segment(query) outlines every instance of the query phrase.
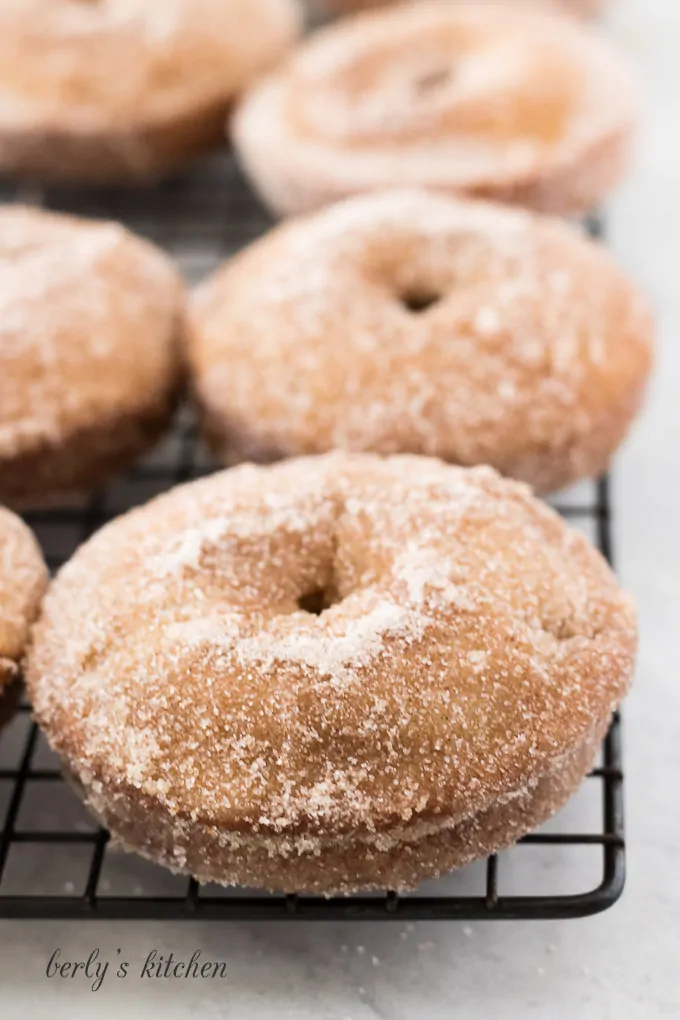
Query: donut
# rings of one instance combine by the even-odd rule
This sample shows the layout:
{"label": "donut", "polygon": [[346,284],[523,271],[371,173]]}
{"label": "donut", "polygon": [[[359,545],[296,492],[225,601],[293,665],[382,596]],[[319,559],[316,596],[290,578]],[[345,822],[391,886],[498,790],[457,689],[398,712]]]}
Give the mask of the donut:
{"label": "donut", "polygon": [[0,726],[5,722],[14,701],[13,694],[19,674],[19,664],[27,644],[30,626],[37,615],[40,601],[47,585],[47,572],[38,544],[30,531],[22,521],[7,509],[0,507]]}
{"label": "donut", "polygon": [[618,182],[627,166],[637,100],[628,67],[616,51],[570,16],[529,4],[429,1],[361,13],[320,30],[279,69],[248,92],[233,121],[233,137],[244,169],[267,204],[279,214],[301,213],[356,193],[403,186],[417,186],[510,202],[557,214],[578,214],[590,208]]}
{"label": "donut", "polygon": [[122,846],[200,881],[329,894],[380,888],[404,889],[510,844],[557,811],[588,771],[609,721],[631,679],[636,643],[635,613],[599,553],[519,483],[503,479],[490,468],[463,469],[420,457],[336,453],[266,467],[247,465],[177,488],[106,526],[65,565],[47,595],[28,658],[27,681],[38,721],[89,806]]}
{"label": "donut", "polygon": [[189,318],[189,358],[205,436],[223,462],[256,461],[342,449],[360,452],[425,454],[463,465],[488,464],[547,493],[605,470],[641,403],[651,362],[652,325],[645,303],[603,250],[573,225],[523,210],[420,191],[399,191],[359,196],[303,218],[285,222],[220,269],[194,292]]}
{"label": "donut", "polygon": [[3,99],[0,115],[0,173],[26,178],[71,183],[124,183],[161,177],[220,144],[229,105],[244,86],[283,56],[296,38],[302,20],[297,0],[161,0],[49,0],[4,0],[0,7],[0,83]]}
{"label": "donut", "polygon": [[38,506],[68,501],[88,493],[124,467],[155,441],[171,419],[183,373],[180,337],[184,318],[184,288],[174,267],[164,254],[116,224],[90,221],[19,206],[0,208],[0,502],[15,506]]}

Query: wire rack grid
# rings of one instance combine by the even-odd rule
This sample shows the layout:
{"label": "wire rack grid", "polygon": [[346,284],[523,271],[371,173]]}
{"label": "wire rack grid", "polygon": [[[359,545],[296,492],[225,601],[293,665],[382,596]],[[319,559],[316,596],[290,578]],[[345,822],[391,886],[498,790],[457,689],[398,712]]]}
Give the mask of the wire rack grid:
{"label": "wire rack grid", "polygon": [[[30,706],[24,702],[0,739],[0,918],[180,919],[389,919],[412,920],[540,919],[584,916],[607,909],[619,898],[625,881],[625,859],[620,721],[617,714],[603,746],[601,758],[579,794],[557,818],[513,848],[404,896],[388,890],[384,894],[326,899],[307,896],[279,896],[201,886],[113,850],[107,833],[91,820],[61,776],[57,763],[30,717]],[[217,157],[190,176],[152,188],[128,191],[64,192],[4,187],[0,201],[25,201],[80,215],[118,219],[171,252],[192,284],[269,227],[270,219],[250,194],[229,154]],[[203,475],[214,467],[198,442],[189,412],[180,412],[174,431],[149,458],[82,508],[35,513],[27,518],[40,538],[51,569],[57,569],[85,539],[109,519],[173,485]],[[557,508],[590,536],[612,561],[610,485],[607,479],[581,487],[566,495]],[[588,867],[571,867],[569,854],[587,851]],[[601,222],[595,217],[587,224],[592,235],[601,234]]]}

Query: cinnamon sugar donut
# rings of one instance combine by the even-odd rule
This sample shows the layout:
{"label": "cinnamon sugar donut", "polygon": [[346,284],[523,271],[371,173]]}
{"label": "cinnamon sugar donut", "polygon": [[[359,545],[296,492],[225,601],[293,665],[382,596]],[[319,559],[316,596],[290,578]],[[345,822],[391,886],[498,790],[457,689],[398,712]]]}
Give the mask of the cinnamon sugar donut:
{"label": "cinnamon sugar donut", "polygon": [[5,720],[5,712],[9,689],[18,676],[18,666],[26,647],[30,625],[37,615],[40,601],[47,583],[47,571],[39,548],[32,534],[19,518],[0,506],[0,726]]}
{"label": "cinnamon sugar donut", "polygon": [[502,479],[490,468],[460,469],[426,458],[334,454],[263,468],[244,466],[174,490],[110,524],[79,550],[52,585],[36,628],[26,677],[38,720],[95,813],[125,848],[203,881],[325,893],[381,888],[403,889],[509,844],[556,812],[580,781],[630,680],[636,645],[635,611],[598,553],[523,485]]}
{"label": "cinnamon sugar donut", "polygon": [[467,465],[487,463],[546,492],[605,470],[640,404],[651,361],[651,322],[644,302],[601,247],[583,237],[576,227],[521,210],[413,191],[360,196],[274,230],[224,266],[196,292],[190,317],[190,357],[207,440],[226,463],[323,452],[335,448],[382,453],[420,453]]}
{"label": "cinnamon sugar donut", "polygon": [[180,335],[184,308],[184,290],[176,270],[163,253],[115,224],[83,220],[12,205],[0,209],[0,501],[13,505],[30,506],[67,500],[92,490],[111,474],[125,467],[158,437],[171,418],[181,377]]}
{"label": "cinnamon sugar donut", "polygon": [[0,173],[57,181],[105,183],[157,178],[220,143],[229,104],[248,82],[278,61],[296,38],[301,20],[296,0],[142,0],[4,0],[0,6],[0,83],[3,99],[0,114]]}
{"label": "cinnamon sugar donut", "polygon": [[425,186],[440,190],[503,200],[561,214],[581,213],[591,207],[617,183],[627,163],[636,103],[629,69],[615,50],[568,15],[531,5],[430,0],[357,15],[317,32],[280,70],[252,89],[234,119],[234,138],[244,166],[264,199],[278,212],[288,214],[309,210],[354,193],[395,186]]}

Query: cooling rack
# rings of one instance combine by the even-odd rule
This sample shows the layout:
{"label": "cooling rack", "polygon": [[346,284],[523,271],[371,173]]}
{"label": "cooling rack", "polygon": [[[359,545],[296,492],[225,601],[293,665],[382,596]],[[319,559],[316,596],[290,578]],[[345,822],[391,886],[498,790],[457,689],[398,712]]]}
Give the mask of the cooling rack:
{"label": "cooling rack", "polygon": [[[114,850],[107,834],[91,820],[61,776],[58,766],[30,717],[30,706],[23,702],[13,722],[0,735],[0,918],[120,919],[301,919],[404,920],[546,919],[585,916],[609,908],[621,894],[625,878],[625,855],[620,721],[617,715],[604,743],[600,761],[570,804],[547,826],[522,840],[516,847],[404,896],[388,890],[377,895],[325,899],[305,896],[277,896],[201,886]],[[22,201],[92,217],[116,218],[168,250],[179,262],[190,282],[196,281],[271,225],[267,215],[252,197],[230,156],[224,153],[188,177],[146,189],[79,192],[40,191],[30,187],[0,189],[0,201]],[[185,409],[164,443],[129,475],[95,496],[84,508],[36,513],[28,518],[40,538],[51,569],[57,569],[90,534],[115,515],[181,482],[203,475],[214,467],[198,442],[190,415]],[[593,540],[612,562],[610,485],[606,477],[596,484],[582,486],[563,497],[557,508]],[[594,216],[587,225],[593,236],[601,234],[601,221]]]}

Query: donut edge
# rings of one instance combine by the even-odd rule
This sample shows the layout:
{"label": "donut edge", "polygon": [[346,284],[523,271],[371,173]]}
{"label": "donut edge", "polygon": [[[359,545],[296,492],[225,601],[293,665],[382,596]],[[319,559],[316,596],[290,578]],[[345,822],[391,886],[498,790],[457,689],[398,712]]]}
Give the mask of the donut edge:
{"label": "donut edge", "polygon": [[[10,634],[10,647],[0,647],[0,729],[10,721],[18,704],[23,686],[21,680],[21,663],[30,639],[30,630],[39,613],[42,600],[48,585],[48,571],[36,538],[27,526],[9,510],[2,506],[0,510],[0,526],[3,517],[13,517],[23,550],[28,577],[19,594],[19,605],[12,607],[17,615],[24,622],[20,632],[15,636],[16,644],[12,644]],[[7,583],[12,594],[13,590],[13,580],[10,576]]]}
{"label": "donut edge", "polygon": [[[295,139],[277,138],[281,145],[269,145],[267,129],[256,124],[260,114],[250,115],[261,100],[258,91],[250,94],[236,110],[232,119],[231,135],[238,160],[245,175],[265,206],[279,217],[304,215],[357,195],[404,188],[417,188],[458,198],[479,199],[527,208],[535,212],[569,217],[587,214],[621,183],[631,163],[636,117],[632,111],[618,127],[592,142],[570,158],[509,183],[482,182],[458,187],[449,185],[444,181],[405,181],[385,179],[364,188],[343,182],[341,173],[333,177],[300,172],[305,160],[303,152],[294,152]],[[262,89],[277,87],[272,79]]]}
{"label": "donut edge", "polygon": [[128,129],[87,131],[66,125],[11,130],[0,126],[0,173],[8,177],[71,186],[83,184],[104,185],[153,183],[218,147],[223,137],[223,126],[232,102],[221,99],[176,117],[154,122],[150,121]]}
{"label": "donut edge", "polygon": [[[581,481],[595,479],[608,470],[621,445],[625,442],[644,402],[649,374],[647,370],[616,405],[603,410],[596,425],[585,435],[574,434],[561,450],[554,448],[519,451],[514,465],[503,465],[489,461],[490,466],[507,478],[529,484],[537,495],[553,494]],[[233,467],[242,463],[270,464],[293,457],[326,454],[331,450],[310,445],[291,448],[276,437],[243,422],[239,423],[230,415],[228,408],[218,408],[204,398],[198,387],[193,394],[193,401],[198,410],[199,430],[202,438],[212,455],[225,467]],[[450,455],[443,447],[432,452],[415,448],[398,450],[400,454],[435,457],[452,466],[475,467],[478,463],[464,463]],[[395,451],[353,446],[344,452],[371,453],[386,456]]]}
{"label": "donut edge", "polygon": [[509,848],[524,836],[549,820],[574,794],[592,766],[610,722],[609,717],[592,729],[578,745],[556,759],[524,789],[500,796],[483,811],[455,823],[443,818],[431,823],[412,823],[399,830],[340,841],[327,836],[321,845],[274,836],[227,834],[215,827],[170,816],[148,798],[124,784],[108,784],[91,774],[77,775],[65,764],[68,780],[98,821],[110,831],[114,845],[126,852],[132,852],[179,875],[192,875],[202,884],[259,888],[275,893],[305,893],[325,896],[348,895],[378,890],[410,891],[426,880],[439,878],[480,858]]}
{"label": "donut edge", "polygon": [[131,466],[135,460],[154,445],[165,432],[176,410],[183,387],[182,373],[177,367],[173,378],[163,394],[145,408],[120,414],[110,414],[89,425],[72,431],[57,441],[42,441],[17,456],[0,459],[0,501],[14,510],[41,510],[67,505],[79,505],[94,491]]}

